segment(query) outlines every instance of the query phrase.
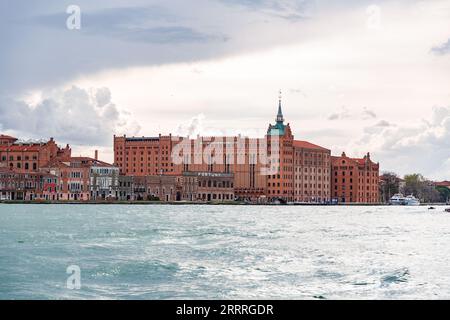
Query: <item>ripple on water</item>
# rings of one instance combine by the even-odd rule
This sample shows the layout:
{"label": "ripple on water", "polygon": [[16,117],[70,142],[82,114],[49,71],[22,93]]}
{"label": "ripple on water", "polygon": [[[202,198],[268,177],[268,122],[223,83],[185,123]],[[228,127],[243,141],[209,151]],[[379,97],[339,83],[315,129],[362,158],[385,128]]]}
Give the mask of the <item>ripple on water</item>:
{"label": "ripple on water", "polygon": [[128,262],[121,262],[107,266],[98,267],[89,272],[93,278],[118,278],[116,279],[130,282],[136,282],[148,280],[167,279],[174,276],[181,269],[177,263],[165,263],[161,261],[130,261]]}
{"label": "ripple on water", "polygon": [[388,286],[392,284],[396,284],[403,283],[407,282],[410,276],[410,274],[409,269],[405,267],[406,268],[401,268],[393,271],[381,277],[381,286],[383,287]]}

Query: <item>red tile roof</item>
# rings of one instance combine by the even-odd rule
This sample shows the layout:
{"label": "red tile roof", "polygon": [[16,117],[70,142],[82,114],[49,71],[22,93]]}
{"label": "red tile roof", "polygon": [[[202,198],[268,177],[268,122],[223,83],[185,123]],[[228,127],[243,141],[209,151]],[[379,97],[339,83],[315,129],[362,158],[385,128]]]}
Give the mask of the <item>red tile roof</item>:
{"label": "red tile roof", "polygon": [[70,158],[70,162],[76,161],[87,162],[91,165],[97,165],[113,167],[113,165],[100,160],[97,160],[93,158],[88,157],[84,157],[80,156],[81,157],[72,157]]}
{"label": "red tile roof", "polygon": [[41,150],[43,146],[38,144],[26,145],[19,145],[13,144],[15,145],[4,145],[0,146],[0,151],[17,152],[19,151],[20,152],[26,151],[31,152],[37,152]]}
{"label": "red tile roof", "polygon": [[310,149],[314,149],[319,150],[328,151],[330,150],[323,147],[316,145],[306,141],[294,140],[293,143],[294,147]]}
{"label": "red tile roof", "polygon": [[436,182],[435,185],[438,186],[450,187],[450,181],[444,181],[440,182]]}
{"label": "red tile roof", "polygon": [[0,134],[0,139],[4,139],[17,140],[17,138],[13,137],[8,135]]}

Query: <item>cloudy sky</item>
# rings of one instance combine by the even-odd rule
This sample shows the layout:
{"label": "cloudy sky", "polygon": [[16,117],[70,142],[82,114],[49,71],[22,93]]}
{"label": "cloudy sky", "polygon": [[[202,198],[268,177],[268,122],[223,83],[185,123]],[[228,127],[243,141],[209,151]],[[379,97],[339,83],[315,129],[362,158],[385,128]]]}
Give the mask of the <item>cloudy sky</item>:
{"label": "cloudy sky", "polygon": [[[167,0],[163,1],[121,0],[96,1],[26,0],[1,0],[0,8],[0,132],[24,138],[55,137],[60,144],[71,143],[75,154],[93,154],[93,149],[99,149],[104,160],[112,161],[112,134],[153,136],[159,134],[242,134],[261,137],[275,116],[279,89],[283,90],[283,112],[297,139],[307,140],[330,148],[334,154],[346,153],[356,157],[370,151],[375,161],[380,161],[382,170],[392,170],[401,174],[420,172],[433,179],[450,179],[450,0],[384,0],[376,1],[354,0]],[[77,5],[81,10],[81,29],[67,29],[68,5]]]}

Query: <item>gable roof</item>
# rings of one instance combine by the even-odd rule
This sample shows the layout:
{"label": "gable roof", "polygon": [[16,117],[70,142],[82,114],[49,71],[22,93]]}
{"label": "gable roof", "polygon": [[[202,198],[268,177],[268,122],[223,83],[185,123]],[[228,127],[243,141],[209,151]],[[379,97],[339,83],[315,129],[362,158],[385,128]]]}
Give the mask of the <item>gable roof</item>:
{"label": "gable roof", "polygon": [[18,139],[14,137],[8,135],[0,134],[0,139],[16,140]]}
{"label": "gable roof", "polygon": [[311,149],[327,151],[331,151],[330,150],[320,146],[314,144],[307,141],[295,140],[293,142],[294,147],[300,148]]}

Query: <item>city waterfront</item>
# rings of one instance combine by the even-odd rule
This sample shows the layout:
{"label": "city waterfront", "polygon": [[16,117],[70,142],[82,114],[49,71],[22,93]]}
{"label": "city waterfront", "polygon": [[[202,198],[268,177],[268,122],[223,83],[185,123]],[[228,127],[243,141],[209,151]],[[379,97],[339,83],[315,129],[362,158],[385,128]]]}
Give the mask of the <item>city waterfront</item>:
{"label": "city waterfront", "polygon": [[[448,228],[450,217],[441,206],[429,211],[427,207],[348,206],[285,206],[271,207],[267,206],[119,205],[46,205],[0,204],[0,299],[266,299],[395,299],[450,298],[449,242],[450,234]],[[68,266],[80,267],[80,290],[67,288]]]}

